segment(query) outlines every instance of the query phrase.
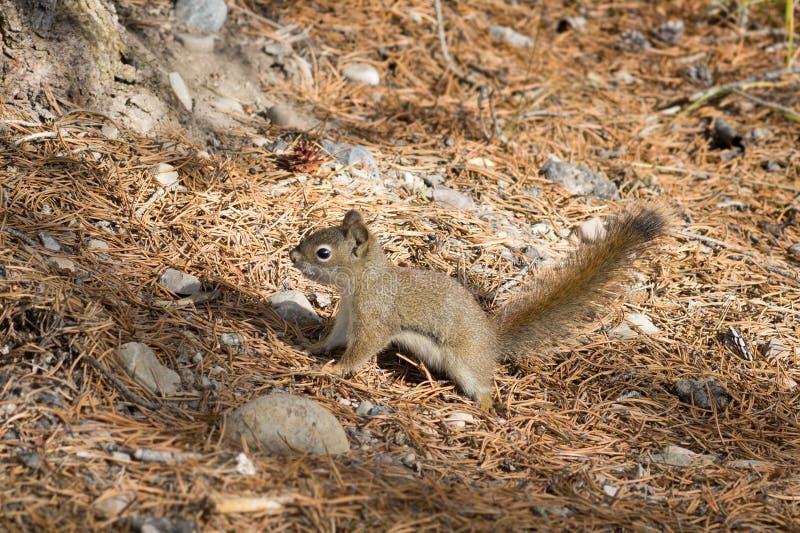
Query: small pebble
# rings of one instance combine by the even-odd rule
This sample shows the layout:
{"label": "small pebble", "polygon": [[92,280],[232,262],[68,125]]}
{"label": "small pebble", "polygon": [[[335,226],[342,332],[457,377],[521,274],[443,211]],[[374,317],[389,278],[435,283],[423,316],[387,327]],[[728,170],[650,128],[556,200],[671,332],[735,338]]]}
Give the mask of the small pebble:
{"label": "small pebble", "polygon": [[475,208],[475,204],[471,196],[465,194],[445,187],[433,187],[433,198],[434,202],[443,207],[448,208],[452,208],[466,210],[471,210]]}
{"label": "small pebble", "polygon": [[301,323],[319,323],[321,320],[312,307],[309,301],[302,292],[295,290],[289,290],[274,294],[269,299],[270,303],[280,317],[290,322]]}
{"label": "small pebble", "polygon": [[220,343],[224,346],[231,349],[238,349],[243,345],[244,341],[244,336],[238,333],[224,333],[220,335]]}
{"label": "small pebble", "polygon": [[39,238],[45,248],[46,249],[52,251],[57,252],[61,250],[61,245],[56,239],[49,235],[44,233],[40,233]]}
{"label": "small pebble", "polygon": [[474,416],[468,413],[457,412],[448,416],[444,421],[445,425],[451,428],[462,428],[469,424],[473,424],[475,420]]}
{"label": "small pebble", "polygon": [[533,40],[529,37],[522,34],[510,28],[499,25],[492,25],[490,28],[490,35],[492,40],[498,42],[505,42],[512,46],[525,48],[533,46]]}
{"label": "small pebble", "polygon": [[245,455],[243,452],[238,454],[236,458],[237,464],[236,469],[238,474],[250,476],[258,474],[257,469],[253,463],[246,454]]}
{"label": "small pebble", "polygon": [[193,295],[201,289],[201,282],[196,276],[181,272],[175,269],[167,269],[159,279],[159,284],[174,293],[181,295]]}
{"label": "small pebble", "polygon": [[629,312],[625,317],[628,322],[634,326],[645,335],[653,335],[659,333],[659,330],[646,315],[636,312]]}
{"label": "small pebble", "polygon": [[213,103],[214,107],[218,110],[222,112],[240,114],[245,114],[245,111],[243,107],[238,101],[231,98],[225,97],[221,97],[216,99]]}
{"label": "small pebble", "polygon": [[325,293],[319,292],[314,292],[312,295],[315,302],[317,306],[323,309],[329,307],[332,303],[331,297]]}
{"label": "small pebble", "polygon": [[168,76],[170,85],[177,98],[187,111],[192,111],[192,99],[189,91],[184,81],[178,72],[172,71]]}
{"label": "small pebble", "polygon": [[170,186],[179,180],[179,175],[172,165],[165,163],[160,163],[156,168],[154,174],[155,179],[161,186]]}
{"label": "small pebble", "polygon": [[86,244],[86,248],[92,250],[109,250],[109,245],[105,241],[97,239],[89,239]]}
{"label": "small pebble", "polygon": [[639,31],[630,31],[628,32],[622,32],[616,46],[621,50],[631,52],[638,52],[646,50],[652,47],[652,46],[648,39]]}
{"label": "small pebble", "polygon": [[77,272],[78,269],[74,261],[70,259],[62,257],[51,257],[47,259],[47,263],[56,268],[57,270],[62,271],[73,273]]}
{"label": "small pebble", "polygon": [[603,238],[607,232],[602,221],[596,217],[594,217],[585,221],[579,225],[576,231],[579,238],[584,242],[592,242]]}
{"label": "small pebble", "polygon": [[188,26],[197,30],[209,32],[216,32],[220,30],[226,20],[228,9],[225,0],[178,0],[175,6],[175,14],[177,18],[181,20]]}
{"label": "small pebble", "polygon": [[271,106],[266,114],[266,118],[276,125],[285,128],[303,130],[308,128],[308,122],[305,118],[300,116],[291,105],[282,103]]}
{"label": "small pebble", "polygon": [[346,66],[342,69],[342,75],[349,80],[371,86],[376,86],[380,84],[380,75],[376,69],[372,65],[365,63],[354,63]]}
{"label": "small pebble", "polygon": [[559,20],[556,25],[556,33],[564,33],[570,30],[581,32],[584,28],[586,24],[586,19],[582,16],[575,16],[571,17],[566,17]]}
{"label": "small pebble", "polygon": [[692,466],[690,465],[701,466],[715,463],[719,460],[714,455],[699,454],[681,446],[673,445],[669,445],[664,448],[661,454],[652,455],[652,460],[657,463],[661,463],[674,466]]}
{"label": "small pebble", "polygon": [[787,249],[787,250],[789,257],[797,261],[800,261],[800,242],[796,243],[795,243]]}
{"label": "small pebble", "polygon": [[356,410],[356,414],[360,416],[365,416],[369,415],[370,411],[376,406],[369,401],[365,400],[359,404]]}
{"label": "small pebble", "polygon": [[661,25],[655,32],[655,36],[662,41],[668,44],[674,45],[678,44],[685,30],[684,22],[679,19],[673,19]]}
{"label": "small pebble", "polygon": [[674,386],[675,393],[681,401],[688,404],[692,404],[699,408],[709,410],[713,408],[720,409],[725,409],[731,401],[731,397],[723,387],[711,379],[684,379],[676,382]]}

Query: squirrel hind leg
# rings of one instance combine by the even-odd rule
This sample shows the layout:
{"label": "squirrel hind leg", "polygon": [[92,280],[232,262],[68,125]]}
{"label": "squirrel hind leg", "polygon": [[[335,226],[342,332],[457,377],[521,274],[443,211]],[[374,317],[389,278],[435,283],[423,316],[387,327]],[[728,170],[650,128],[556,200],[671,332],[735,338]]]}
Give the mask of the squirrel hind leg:
{"label": "squirrel hind leg", "polygon": [[492,407],[492,397],[494,381],[494,374],[493,369],[487,371],[479,369],[473,369],[464,365],[462,360],[461,364],[448,365],[445,369],[446,374],[451,378],[464,394],[477,401],[480,407],[485,410],[491,411]]}

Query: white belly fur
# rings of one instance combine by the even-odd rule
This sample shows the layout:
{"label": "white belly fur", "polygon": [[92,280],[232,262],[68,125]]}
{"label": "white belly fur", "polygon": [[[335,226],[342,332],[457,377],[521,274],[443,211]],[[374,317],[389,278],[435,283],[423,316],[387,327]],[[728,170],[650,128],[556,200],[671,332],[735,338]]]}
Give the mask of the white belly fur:
{"label": "white belly fur", "polygon": [[429,338],[421,334],[410,331],[404,331],[392,338],[392,342],[409,351],[423,361],[429,367],[436,370],[443,370],[443,355],[439,347]]}

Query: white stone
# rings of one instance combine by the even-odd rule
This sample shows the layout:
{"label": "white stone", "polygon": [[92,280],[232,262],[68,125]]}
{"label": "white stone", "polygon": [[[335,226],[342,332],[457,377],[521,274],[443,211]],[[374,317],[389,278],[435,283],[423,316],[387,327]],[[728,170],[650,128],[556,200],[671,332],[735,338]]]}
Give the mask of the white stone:
{"label": "white stone", "polygon": [[433,200],[439,205],[443,207],[460,209],[465,210],[470,210],[476,208],[473,200],[470,196],[448,188],[442,187],[435,187],[433,190]]}
{"label": "white stone", "polygon": [[241,114],[245,114],[245,111],[242,105],[238,101],[231,98],[225,97],[220,97],[215,100],[213,104],[216,109],[223,112]]}
{"label": "white stone", "polygon": [[186,110],[191,112],[193,107],[192,100],[189,90],[180,74],[174,71],[168,74],[169,82],[174,93]]}
{"label": "white stone", "polygon": [[89,239],[86,244],[86,248],[92,250],[109,250],[109,245],[105,241],[97,239]]}
{"label": "white stone", "polygon": [[626,324],[622,324],[609,332],[612,337],[623,339],[621,340],[630,340],[638,337],[638,333]]}
{"label": "white stone", "polygon": [[95,501],[92,505],[98,512],[108,518],[116,517],[120,514],[136,500],[136,492],[128,491],[117,493],[117,489],[108,489],[112,496],[105,498],[102,496]]}
{"label": "white stone", "polygon": [[630,324],[634,326],[645,335],[653,335],[659,333],[659,330],[646,315],[636,312],[631,312],[626,314],[625,318]]}
{"label": "white stone", "polygon": [[342,70],[342,75],[350,81],[362,83],[366,85],[375,86],[380,85],[380,75],[376,69],[372,65],[365,63],[355,63],[345,66]]}
{"label": "white stone", "polygon": [[237,465],[236,469],[239,474],[244,475],[253,475],[257,474],[257,470],[255,466],[246,454],[240,453],[236,456]]}
{"label": "white stone", "polygon": [[178,0],[175,6],[175,13],[176,17],[184,22],[188,26],[194,29],[209,32],[216,32],[220,30],[226,20],[228,8],[224,0]]}
{"label": "white stone", "polygon": [[494,25],[490,27],[490,33],[492,41],[503,41],[513,46],[520,47],[530,47],[534,44],[531,38],[521,34],[513,29],[499,25]]}
{"label": "white stone", "polygon": [[166,187],[173,184],[179,180],[179,175],[172,165],[165,163],[160,163],[156,168],[154,174],[155,180],[161,185]]}
{"label": "white stone", "polygon": [[468,424],[472,424],[476,422],[474,416],[468,413],[456,412],[447,417],[444,421],[445,425],[453,429],[465,427]]}
{"label": "white stone", "polygon": [[239,443],[244,437],[250,449],[278,455],[308,454],[315,455],[346,453],[349,449],[349,443],[343,428],[331,413],[315,402],[307,398],[283,393],[272,393],[252,400],[226,416],[225,427],[226,436],[235,443]]}
{"label": "white stone", "polygon": [[312,307],[309,301],[302,292],[295,290],[289,290],[274,294],[269,299],[270,303],[280,317],[288,321],[298,323],[319,323],[321,320]]}
{"label": "white stone", "polygon": [[118,352],[118,359],[128,374],[154,393],[173,394],[177,391],[181,381],[177,373],[161,364],[152,349],[140,342],[131,342],[121,345]]}
{"label": "white stone", "polygon": [[602,221],[598,217],[594,217],[585,221],[578,226],[576,233],[582,242],[592,242],[603,238],[606,234],[606,230]]}
{"label": "white stone", "polygon": [[178,271],[174,269],[167,269],[159,279],[159,284],[171,291],[180,295],[189,295],[194,294],[201,289],[201,284],[199,280],[196,276]]}

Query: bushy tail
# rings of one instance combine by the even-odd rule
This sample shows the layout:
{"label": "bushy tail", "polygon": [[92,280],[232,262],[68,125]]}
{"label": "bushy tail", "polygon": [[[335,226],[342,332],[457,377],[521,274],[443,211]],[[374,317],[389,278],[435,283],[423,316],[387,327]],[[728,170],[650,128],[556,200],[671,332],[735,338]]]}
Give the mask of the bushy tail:
{"label": "bushy tail", "polygon": [[503,354],[507,359],[524,351],[547,349],[583,330],[596,315],[598,309],[613,302],[632,259],[646,247],[647,243],[659,236],[666,229],[668,216],[663,208],[653,205],[643,205],[619,215],[607,223],[605,236],[593,242],[585,243],[561,264],[540,274],[536,281],[521,295],[502,308],[494,318]]}

